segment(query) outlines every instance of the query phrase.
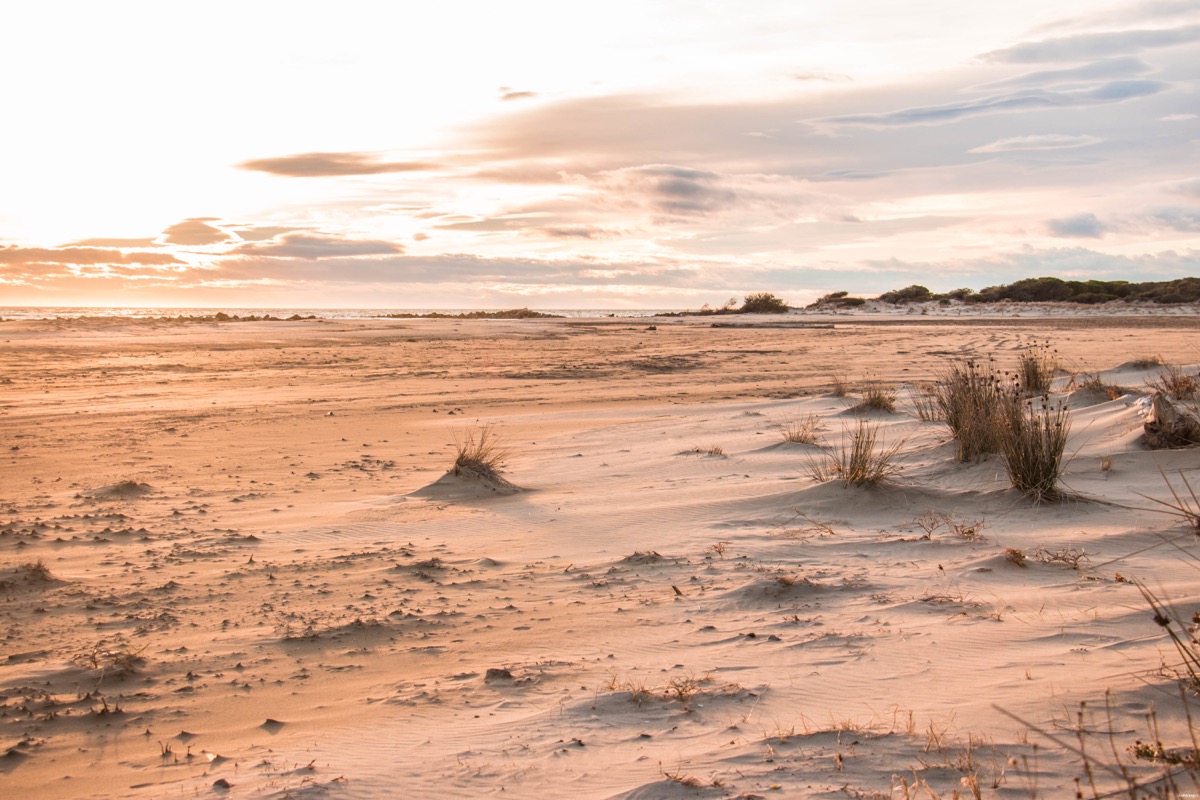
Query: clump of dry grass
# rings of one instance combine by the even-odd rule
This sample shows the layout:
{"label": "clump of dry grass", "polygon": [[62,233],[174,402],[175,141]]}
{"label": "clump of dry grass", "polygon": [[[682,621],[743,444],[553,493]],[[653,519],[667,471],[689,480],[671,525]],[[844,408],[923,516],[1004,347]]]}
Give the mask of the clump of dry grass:
{"label": "clump of dry grass", "polygon": [[725,452],[722,446],[718,445],[706,447],[697,446],[679,452],[677,455],[697,455],[724,456]]}
{"label": "clump of dry grass", "polygon": [[1147,385],[1151,390],[1163,393],[1176,400],[1183,401],[1193,401],[1200,397],[1200,375],[1186,373],[1181,367],[1169,364],[1163,366],[1157,378],[1148,380]]}
{"label": "clump of dry grass", "polygon": [[816,414],[810,414],[805,416],[797,416],[785,420],[778,425],[780,433],[784,441],[791,443],[808,444],[817,444],[817,438],[816,431],[820,421]]}
{"label": "clump of dry grass", "polygon": [[1025,392],[1030,395],[1044,394],[1049,392],[1056,372],[1059,366],[1057,352],[1047,340],[1035,344],[1020,355],[1018,363],[1017,379]]}
{"label": "clump of dry grass", "polygon": [[1111,400],[1115,400],[1127,394],[1133,393],[1131,389],[1114,384],[1105,383],[1098,373],[1082,373],[1073,377],[1069,388],[1074,388],[1096,392],[1104,394]]}
{"label": "clump of dry grass", "polygon": [[936,402],[943,418],[955,439],[957,460],[962,461],[974,461],[1000,451],[1005,420],[1012,416],[1015,394],[1007,377],[999,372],[993,363],[969,359],[963,362],[951,364],[941,375],[936,388]]}
{"label": "clump of dry grass", "polygon": [[878,427],[860,419],[853,430],[843,429],[840,449],[808,461],[808,474],[819,483],[837,479],[842,481],[843,486],[872,487],[883,483],[899,472],[897,457],[903,445],[903,440],[884,446],[878,439]]}
{"label": "clump of dry grass", "polygon": [[499,471],[505,466],[512,450],[505,446],[496,433],[492,424],[486,424],[481,426],[472,426],[460,435],[454,437],[456,456],[453,468],[453,475],[496,480],[500,479]]}
{"label": "clump of dry grass", "polygon": [[1023,410],[1008,414],[1008,422],[1000,431],[1000,443],[1007,473],[1013,487],[1035,500],[1057,499],[1063,495],[1058,483],[1065,465],[1064,452],[1070,429],[1069,415],[1066,403],[1062,401],[1052,402],[1044,395],[1039,402],[1027,401]]}
{"label": "clump of dry grass", "polygon": [[[1021,377],[1000,372],[993,364],[969,360],[950,366],[943,374],[936,389],[938,405],[955,439],[957,459],[970,462],[997,453],[1003,455],[1008,476],[1013,487],[1037,500],[1058,498],[1062,493],[1058,485],[1065,464],[1064,455],[1070,424],[1066,403],[1061,400],[1052,402],[1048,394],[1026,401]],[[1044,364],[1025,372],[1043,370],[1054,352],[1043,344],[1036,358]]]}
{"label": "clump of dry grass", "polygon": [[832,395],[838,398],[843,398],[847,396],[849,392],[849,387],[847,379],[844,374],[836,373],[831,376],[832,386]]}
{"label": "clump of dry grass", "polygon": [[909,398],[916,416],[923,422],[940,422],[945,420],[944,413],[938,402],[938,390],[936,385],[923,384],[911,386],[909,390]]}
{"label": "clump of dry grass", "polygon": [[18,569],[26,581],[40,583],[46,583],[54,580],[53,576],[48,567],[40,558],[38,560],[22,564]]}
{"label": "clump of dry grass", "polygon": [[850,409],[855,412],[880,411],[891,413],[895,411],[896,394],[892,388],[872,381],[865,387],[861,401]]}

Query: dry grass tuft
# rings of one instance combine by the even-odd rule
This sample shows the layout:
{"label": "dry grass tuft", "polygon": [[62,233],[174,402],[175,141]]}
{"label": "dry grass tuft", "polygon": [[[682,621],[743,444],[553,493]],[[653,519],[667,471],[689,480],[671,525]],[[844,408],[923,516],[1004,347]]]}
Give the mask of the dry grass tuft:
{"label": "dry grass tuft", "polygon": [[492,424],[486,424],[478,427],[470,426],[460,437],[456,435],[454,439],[456,454],[453,470],[454,475],[499,480],[499,473],[506,463],[512,451],[504,445],[496,433]]}
{"label": "dry grass tuft", "polygon": [[1025,392],[1030,395],[1044,394],[1049,392],[1056,372],[1059,366],[1057,352],[1047,340],[1034,345],[1021,354],[1018,363],[1017,379]]}
{"label": "dry grass tuft", "polygon": [[883,483],[899,472],[897,457],[905,442],[901,441],[885,446],[878,441],[878,425],[871,425],[860,419],[852,431],[843,428],[841,447],[836,452],[824,454],[822,458],[810,459],[808,463],[808,474],[819,483],[839,479],[844,486],[873,487]]}
{"label": "dry grass tuft", "polygon": [[1200,397],[1200,375],[1185,373],[1181,367],[1174,365],[1164,365],[1156,379],[1147,380],[1147,385],[1151,390],[1161,392],[1176,400],[1183,401],[1193,401]]}
{"label": "dry grass tuft", "polygon": [[956,456],[959,461],[975,461],[1000,451],[1005,418],[1010,417],[1016,396],[1006,375],[1001,374],[991,360],[985,363],[970,359],[963,362],[952,364],[940,377],[936,390],[936,400],[942,416],[954,437],[956,445]]}
{"label": "dry grass tuft", "polygon": [[923,384],[911,386],[909,390],[909,399],[915,414],[921,422],[940,422],[945,421],[944,413],[938,401],[938,390],[936,385]]}
{"label": "dry grass tuft", "polygon": [[19,573],[23,576],[26,581],[37,583],[48,583],[54,580],[53,576],[46,564],[40,559],[22,564],[18,569]]}
{"label": "dry grass tuft", "polygon": [[856,412],[881,411],[891,413],[895,412],[896,395],[892,387],[886,386],[872,382],[867,385],[863,392],[862,400],[856,405],[850,410]]}
{"label": "dry grass tuft", "polygon": [[678,452],[677,455],[697,455],[720,456],[725,456],[725,452],[722,446],[716,445],[708,447],[703,447],[697,446]]}
{"label": "dry grass tuft", "polygon": [[1012,486],[1035,500],[1057,499],[1063,495],[1058,483],[1065,465],[1064,452],[1070,429],[1069,413],[1065,401],[1051,402],[1048,397],[1042,397],[1041,402],[1027,401],[1023,411],[1011,413],[1008,423],[1001,431],[1000,441],[1006,469]]}
{"label": "dry grass tuft", "polygon": [[816,431],[820,421],[816,414],[811,414],[801,417],[793,417],[782,422],[778,426],[783,440],[790,443],[811,444],[817,444],[817,438]]}

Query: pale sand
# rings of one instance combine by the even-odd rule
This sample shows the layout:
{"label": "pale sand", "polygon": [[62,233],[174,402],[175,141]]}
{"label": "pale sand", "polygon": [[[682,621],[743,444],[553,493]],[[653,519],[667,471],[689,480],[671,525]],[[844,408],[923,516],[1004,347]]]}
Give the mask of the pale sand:
{"label": "pale sand", "polygon": [[[1138,397],[1075,396],[1067,485],[1092,501],[1034,505],[1007,487],[1001,463],[956,464],[945,426],[916,420],[901,387],[899,413],[874,415],[887,441],[904,441],[896,483],[873,491],[815,484],[804,467],[815,448],[781,443],[779,422],[817,413],[825,441],[837,443],[853,401],[829,395],[832,375],[904,385],[929,380],[953,357],[994,354],[1004,364],[1035,339],[1051,338],[1064,364],[1138,390],[1155,371],[1120,366],[1150,354],[1191,366],[1198,362],[1196,317],[943,319],[797,315],[786,320],[833,327],[712,328],[733,319],[180,323],[0,322],[0,626],[0,796],[7,798],[168,797],[901,797],[901,779],[968,796],[974,779],[985,797],[1071,797],[1083,764],[1048,737],[1073,743],[1083,701],[1088,749],[1111,764],[1107,729],[1123,759],[1154,708],[1165,744],[1188,743],[1177,687],[1158,667],[1178,661],[1131,580],[1143,581],[1190,616],[1200,602],[1196,537],[1140,495],[1169,496],[1157,468],[1185,470],[1200,487],[1200,451],[1147,452]],[[455,437],[472,423],[493,423],[514,451],[505,475],[526,491],[508,495],[447,478]],[[1060,562],[1011,564],[1005,549],[1085,552],[1076,570]],[[944,524],[927,532],[917,520],[930,511],[980,526],[973,542]],[[49,582],[23,568],[42,560]]]}

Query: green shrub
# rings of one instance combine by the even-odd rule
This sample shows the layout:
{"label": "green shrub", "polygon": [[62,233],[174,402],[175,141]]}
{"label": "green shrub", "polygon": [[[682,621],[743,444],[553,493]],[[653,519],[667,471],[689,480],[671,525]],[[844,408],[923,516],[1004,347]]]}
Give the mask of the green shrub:
{"label": "green shrub", "polygon": [[760,292],[747,295],[740,310],[743,313],[786,313],[789,309],[788,303],[768,292]]}

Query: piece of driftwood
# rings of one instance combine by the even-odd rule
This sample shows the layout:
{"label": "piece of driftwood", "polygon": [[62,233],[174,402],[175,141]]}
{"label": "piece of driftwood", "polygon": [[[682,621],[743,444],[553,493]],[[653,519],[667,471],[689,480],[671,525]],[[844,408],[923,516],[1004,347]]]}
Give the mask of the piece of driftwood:
{"label": "piece of driftwood", "polygon": [[1200,444],[1200,411],[1197,404],[1175,399],[1162,392],[1156,392],[1151,399],[1151,410],[1144,425],[1146,444],[1152,449],[1176,448]]}

